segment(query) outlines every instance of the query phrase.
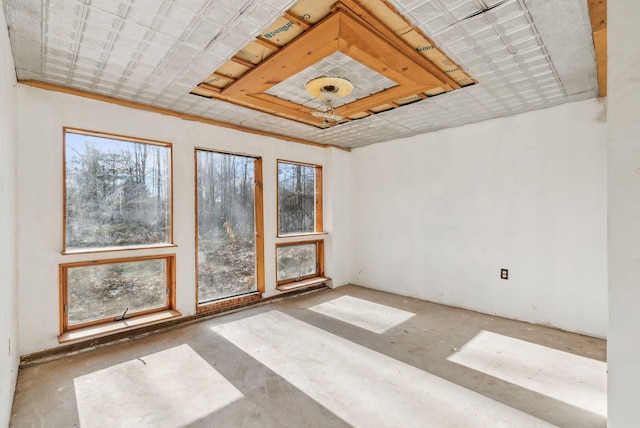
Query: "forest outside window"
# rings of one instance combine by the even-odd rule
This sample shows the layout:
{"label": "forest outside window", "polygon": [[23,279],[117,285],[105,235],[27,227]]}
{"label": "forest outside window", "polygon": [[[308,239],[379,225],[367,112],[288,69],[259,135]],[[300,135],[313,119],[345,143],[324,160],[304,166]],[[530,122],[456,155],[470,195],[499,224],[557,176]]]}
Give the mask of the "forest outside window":
{"label": "forest outside window", "polygon": [[61,328],[63,332],[93,325],[128,319],[133,317],[169,309],[174,306],[175,284],[175,256],[167,255],[70,263],[60,265],[62,315],[61,320]]}
{"label": "forest outside window", "polygon": [[278,161],[278,236],[318,233],[323,231],[322,218],[322,166],[285,161]]}
{"label": "forest outside window", "polygon": [[64,132],[65,146],[64,170],[65,174],[64,252],[84,252],[168,245],[172,244],[171,211],[171,144],[66,128]]}
{"label": "forest outside window", "polygon": [[264,290],[262,194],[262,160],[254,157],[196,149],[196,232],[197,290],[198,311],[204,312],[215,306],[227,305],[230,299],[257,299]]}

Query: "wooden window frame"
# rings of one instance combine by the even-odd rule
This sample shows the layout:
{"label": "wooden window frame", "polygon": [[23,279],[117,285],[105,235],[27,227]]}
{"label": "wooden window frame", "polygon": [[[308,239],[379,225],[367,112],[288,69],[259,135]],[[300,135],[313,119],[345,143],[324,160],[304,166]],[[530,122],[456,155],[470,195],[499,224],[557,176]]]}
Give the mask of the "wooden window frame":
{"label": "wooden window frame", "polygon": [[[275,266],[276,264],[276,285],[279,286],[300,282],[310,279],[324,277],[324,239],[317,239],[315,240],[306,240],[291,242],[286,242],[276,243]],[[311,244],[316,244],[316,271],[315,273],[298,278],[293,279],[277,280],[278,262],[278,257],[277,252],[278,248],[292,246],[308,245]]]}
{"label": "wooden window frame", "polygon": [[156,255],[109,259],[74,262],[61,264],[59,266],[60,308],[60,331],[61,335],[68,332],[98,325],[113,323],[123,320],[116,317],[110,317],[69,326],[68,321],[68,269],[73,268],[101,265],[152,260],[165,260],[166,264],[166,287],[168,291],[166,298],[166,303],[164,306],[147,310],[132,313],[126,320],[134,319],[145,315],[168,310],[174,310],[176,306],[176,258],[175,254],[167,254],[163,255]]}
{"label": "wooden window frame", "polygon": [[[276,232],[278,238],[282,238],[298,236],[307,236],[320,234],[324,234],[323,223],[323,169],[322,165],[293,161],[282,159],[277,159],[276,168]],[[283,234],[280,230],[280,201],[279,194],[280,190],[279,177],[279,164],[281,163],[311,167],[315,168],[315,196],[315,230],[312,232],[300,232]]]}
{"label": "wooden window frame", "polygon": [[[63,195],[63,214],[62,237],[62,250],[61,254],[66,255],[86,254],[119,251],[126,251],[144,249],[168,248],[175,247],[173,235],[173,143],[107,133],[70,127],[63,127],[63,148],[62,152],[63,158],[63,175],[62,179]],[[66,154],[66,141],[67,133],[71,133],[89,136],[92,136],[127,142],[140,143],[169,148],[169,178],[168,185],[169,189],[168,194],[168,242],[164,243],[141,245],[100,247],[85,249],[68,249],[66,237],[67,229],[67,188],[66,177],[67,173]]]}
{"label": "wooden window frame", "polygon": [[[195,245],[195,293],[196,313],[206,313],[226,307],[230,307],[261,299],[262,295],[265,291],[264,254],[264,210],[263,187],[263,161],[261,157],[240,153],[228,152],[206,148],[196,147],[194,150],[194,191]],[[197,160],[198,152],[205,152],[247,157],[254,159],[254,164],[255,168],[254,175],[254,200],[255,219],[256,271],[256,279],[257,291],[245,294],[234,296],[200,304],[199,300],[198,287],[199,280],[198,275],[199,268],[198,255],[199,241],[198,236],[199,229],[198,222],[198,179]]]}

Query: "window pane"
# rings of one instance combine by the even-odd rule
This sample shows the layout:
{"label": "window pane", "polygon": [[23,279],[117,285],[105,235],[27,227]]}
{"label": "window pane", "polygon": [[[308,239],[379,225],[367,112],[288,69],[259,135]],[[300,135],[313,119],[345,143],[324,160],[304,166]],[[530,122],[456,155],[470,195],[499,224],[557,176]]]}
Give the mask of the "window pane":
{"label": "window pane", "polygon": [[256,273],[255,210],[255,158],[204,151],[197,151],[198,271],[198,299],[200,303],[247,293],[257,291]]}
{"label": "window pane", "polygon": [[66,132],[65,138],[66,210],[66,249],[83,249],[169,243],[170,187],[170,148],[166,146],[125,141],[103,137]]}
{"label": "window pane", "polygon": [[103,319],[111,318],[122,315],[126,309],[128,315],[138,312],[167,307],[167,259],[153,259],[138,261],[120,262],[87,266],[71,267],[67,269],[68,324],[70,326]]}
{"label": "window pane", "polygon": [[307,244],[284,246],[277,247],[277,281],[282,281],[292,279],[297,279],[306,276],[317,274],[317,243]]}
{"label": "window pane", "polygon": [[315,232],[315,191],[316,187],[315,180],[315,166],[309,166],[278,162],[278,209],[279,233],[282,234]]}

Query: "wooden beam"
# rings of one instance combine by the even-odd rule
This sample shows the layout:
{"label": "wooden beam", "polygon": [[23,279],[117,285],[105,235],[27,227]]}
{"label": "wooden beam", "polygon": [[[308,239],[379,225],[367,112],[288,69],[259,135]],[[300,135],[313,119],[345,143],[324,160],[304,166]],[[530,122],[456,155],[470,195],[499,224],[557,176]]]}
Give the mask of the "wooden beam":
{"label": "wooden beam", "polygon": [[218,78],[229,82],[235,82],[237,79],[233,77],[222,74],[223,73],[214,72],[213,75]]}
{"label": "wooden beam", "polygon": [[357,113],[370,111],[369,110],[381,105],[388,104],[395,105],[394,101],[425,91],[428,87],[411,85],[409,86],[396,86],[355,101],[345,105],[335,108],[336,113],[345,117],[353,115]]}
{"label": "wooden beam", "polygon": [[591,24],[592,28],[598,78],[599,94],[600,97],[606,97],[607,93],[607,0],[589,0],[589,9]]}
{"label": "wooden beam", "polygon": [[270,41],[264,37],[263,36],[259,36],[253,41],[256,43],[274,52],[278,51],[281,47]]}
{"label": "wooden beam", "polygon": [[291,13],[292,12],[286,11],[283,16],[290,21],[305,31],[311,27],[311,25],[307,22],[303,20]]}
{"label": "wooden beam", "polygon": [[340,28],[339,50],[349,56],[380,74],[402,85],[420,85],[430,87],[445,87],[446,83],[424,67],[425,63],[432,64],[420,55],[420,61],[405,54],[397,49],[397,45],[364,23],[358,18],[345,12],[338,12],[337,16],[341,17]]}
{"label": "wooden beam", "polygon": [[[359,20],[361,24],[369,28],[370,30],[378,32],[395,45],[396,48],[405,55],[417,62],[424,68],[436,77],[447,84],[442,87],[448,90],[461,88],[461,86],[452,78],[427,59],[389,29],[376,17],[358,3],[357,0],[341,0],[336,6],[346,12],[351,12],[349,15]],[[431,45],[436,46],[434,42],[423,34],[421,30],[407,22],[407,25],[410,26],[428,41]],[[386,1],[386,6],[395,11]],[[461,70],[464,69],[456,64]],[[448,58],[452,63],[452,59]]]}
{"label": "wooden beam", "polygon": [[235,63],[246,67],[252,69],[256,67],[256,64],[253,63],[242,58],[235,56],[231,57],[230,60]]}
{"label": "wooden beam", "polygon": [[225,128],[237,130],[242,132],[270,137],[292,142],[308,145],[326,148],[332,147],[346,151],[351,151],[351,149],[329,144],[324,144],[290,136],[258,130],[190,114],[159,107],[150,106],[135,102],[107,96],[86,91],[35,80],[21,80],[17,83],[24,85],[46,90],[68,94],[131,108],[160,114],[179,118],[185,120],[198,122]]}
{"label": "wooden beam", "polygon": [[264,93],[271,87],[281,82],[314,64],[338,50],[338,37],[340,21],[340,16],[334,15],[322,21],[298,37],[294,42],[287,45],[262,62],[236,82],[223,90],[223,95],[234,95],[244,93]]}

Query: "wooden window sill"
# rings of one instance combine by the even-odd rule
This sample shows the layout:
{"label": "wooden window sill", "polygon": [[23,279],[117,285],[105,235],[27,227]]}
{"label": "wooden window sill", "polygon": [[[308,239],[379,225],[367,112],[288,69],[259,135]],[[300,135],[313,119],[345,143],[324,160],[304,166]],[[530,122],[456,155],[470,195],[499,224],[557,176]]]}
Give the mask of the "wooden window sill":
{"label": "wooden window sill", "polygon": [[289,238],[311,237],[322,235],[326,235],[329,233],[325,231],[320,231],[322,232],[305,232],[301,233],[281,234],[277,235],[276,237],[280,239]]}
{"label": "wooden window sill", "polygon": [[130,318],[123,320],[68,331],[60,335],[58,338],[59,343],[64,343],[73,341],[84,340],[97,337],[102,336],[119,331],[130,330],[146,325],[158,323],[169,319],[178,317],[183,314],[175,310],[165,310],[162,311]]}
{"label": "wooden window sill", "polygon": [[315,277],[304,280],[280,285],[276,287],[277,290],[282,291],[288,291],[295,290],[306,287],[325,283],[330,280],[330,278],[324,277]]}
{"label": "wooden window sill", "polygon": [[176,244],[168,243],[164,243],[160,244],[141,245],[121,246],[115,246],[95,248],[73,249],[65,250],[60,253],[63,255],[69,255],[88,254],[110,252],[130,251],[143,250],[163,249],[168,248],[175,248],[178,246]]}

